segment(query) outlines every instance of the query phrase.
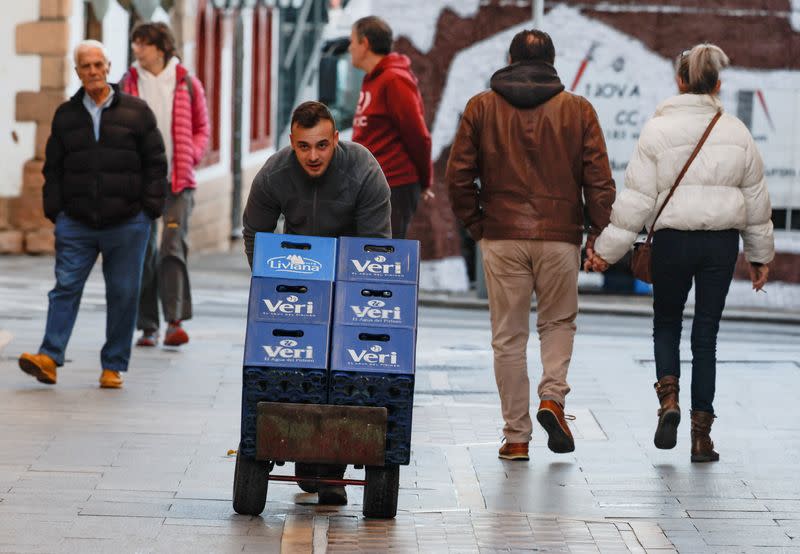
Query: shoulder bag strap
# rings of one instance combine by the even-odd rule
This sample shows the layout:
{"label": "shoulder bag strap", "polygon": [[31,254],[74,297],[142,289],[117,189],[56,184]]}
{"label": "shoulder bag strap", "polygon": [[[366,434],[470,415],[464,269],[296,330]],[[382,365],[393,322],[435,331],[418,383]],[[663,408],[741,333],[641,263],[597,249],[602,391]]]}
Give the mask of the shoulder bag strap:
{"label": "shoulder bag strap", "polygon": [[722,115],[721,109],[715,115],[707,127],[705,131],[688,160],[677,177],[675,182],[665,200],[662,204],[652,224],[645,243],[649,245],[652,241],[655,227],[655,223],[661,214],[677,188],[692,162],[696,157],[715,125]]}

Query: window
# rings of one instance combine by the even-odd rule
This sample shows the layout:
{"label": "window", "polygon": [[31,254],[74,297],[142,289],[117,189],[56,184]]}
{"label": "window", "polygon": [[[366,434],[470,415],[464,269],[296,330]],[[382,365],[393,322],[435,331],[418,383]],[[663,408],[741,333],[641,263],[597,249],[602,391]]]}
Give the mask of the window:
{"label": "window", "polygon": [[271,131],[271,107],[272,97],[271,92],[272,82],[271,78],[272,10],[263,6],[257,6],[253,12],[252,47],[252,76],[250,118],[250,151],[256,151],[270,146],[272,142]]}
{"label": "window", "polygon": [[211,135],[209,149],[201,165],[206,166],[220,162],[220,119],[221,66],[222,38],[222,15],[220,11],[214,8],[206,1],[201,1],[199,5],[198,18],[197,51],[197,77],[204,85],[208,107],[208,112]]}
{"label": "window", "polygon": [[785,230],[787,227],[787,209],[772,209],[772,220],[774,229],[779,230]]}
{"label": "window", "polygon": [[96,16],[93,5],[87,1],[84,4],[85,11],[84,32],[84,39],[91,39],[101,41],[103,40],[102,23]]}
{"label": "window", "polygon": [[800,230],[800,208],[793,208],[790,213],[790,224],[789,228],[792,230]]}

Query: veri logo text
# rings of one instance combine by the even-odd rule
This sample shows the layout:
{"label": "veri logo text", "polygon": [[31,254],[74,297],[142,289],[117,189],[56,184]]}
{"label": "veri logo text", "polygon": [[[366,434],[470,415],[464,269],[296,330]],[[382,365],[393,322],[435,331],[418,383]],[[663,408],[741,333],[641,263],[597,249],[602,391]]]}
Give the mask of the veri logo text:
{"label": "veri logo text", "polygon": [[291,360],[312,360],[314,356],[313,345],[298,348],[298,342],[291,339],[285,339],[280,341],[278,345],[264,345],[262,346],[268,358],[274,359]]}
{"label": "veri logo text", "polygon": [[377,299],[374,299],[367,302],[366,306],[351,305],[350,307],[357,319],[380,320],[393,320],[397,321],[401,320],[401,311],[399,306],[392,308],[385,308],[385,302]]}
{"label": "veri logo text", "polygon": [[378,345],[374,345],[369,348],[369,350],[363,348],[359,353],[354,349],[346,349],[353,362],[358,363],[363,363],[371,365],[375,365],[379,364],[397,366],[397,352],[392,352],[384,353],[382,347]]}
{"label": "veri logo text", "polygon": [[386,263],[386,257],[382,255],[378,255],[372,260],[367,260],[363,261],[351,259],[351,261],[354,265],[357,272],[361,274],[368,273],[368,274],[385,275],[402,275],[402,264],[400,261],[393,263]]}

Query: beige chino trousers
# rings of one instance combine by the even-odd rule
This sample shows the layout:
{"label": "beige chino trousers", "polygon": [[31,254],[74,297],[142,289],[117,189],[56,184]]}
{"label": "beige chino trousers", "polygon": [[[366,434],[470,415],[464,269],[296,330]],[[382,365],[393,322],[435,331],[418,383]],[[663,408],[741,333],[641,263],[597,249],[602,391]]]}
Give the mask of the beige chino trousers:
{"label": "beige chino trousers", "polygon": [[553,400],[564,405],[566,396],[570,390],[566,380],[573,349],[578,302],[577,281],[580,263],[580,246],[564,242],[536,240],[498,240],[482,239],[479,243],[481,250],[489,300],[494,358],[494,368],[505,426],[503,432],[507,441],[514,443],[529,442],[531,438],[530,393],[526,353],[529,334],[530,309],[532,294],[537,294],[537,324],[543,369],[538,394],[541,400]]}

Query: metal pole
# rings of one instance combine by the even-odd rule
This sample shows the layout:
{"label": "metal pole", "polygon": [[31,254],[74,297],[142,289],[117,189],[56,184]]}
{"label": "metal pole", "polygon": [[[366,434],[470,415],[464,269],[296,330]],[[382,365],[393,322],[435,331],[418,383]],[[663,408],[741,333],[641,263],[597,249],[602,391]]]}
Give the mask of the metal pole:
{"label": "metal pole", "polygon": [[534,28],[537,29],[541,28],[543,24],[544,10],[544,0],[531,0],[532,8],[532,23]]}
{"label": "metal pole", "polygon": [[231,214],[231,238],[240,238],[242,234],[242,156],[243,142],[242,129],[243,107],[243,55],[244,45],[243,41],[244,27],[241,8],[234,12],[235,21],[234,26],[234,47],[233,51],[234,59],[234,97],[233,102],[232,173],[233,183]]}

